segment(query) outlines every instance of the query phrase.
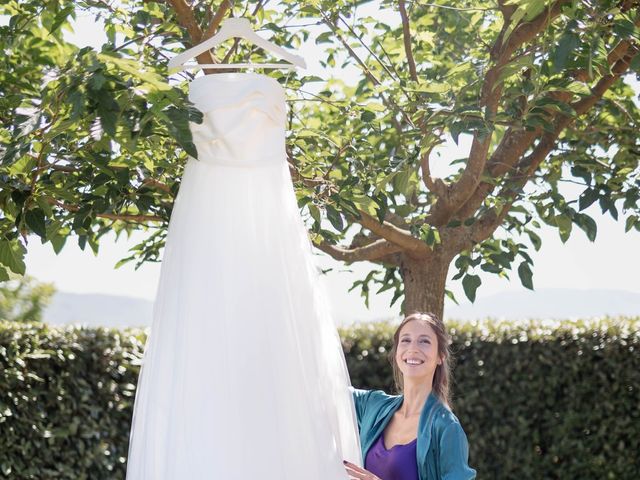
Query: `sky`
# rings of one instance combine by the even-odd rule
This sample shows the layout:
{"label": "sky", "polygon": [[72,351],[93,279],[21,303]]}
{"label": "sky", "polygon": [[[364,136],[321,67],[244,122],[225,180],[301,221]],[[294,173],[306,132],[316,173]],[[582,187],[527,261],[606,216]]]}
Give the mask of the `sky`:
{"label": "sky", "polygon": [[[624,234],[624,218],[617,222],[600,214],[597,205],[586,210],[598,222],[598,235],[595,242],[590,242],[578,228],[565,245],[560,241],[557,230],[543,226],[541,233],[543,244],[540,252],[530,252],[534,262],[534,284],[536,288],[616,289],[640,293],[638,274],[640,270],[640,233],[634,231]],[[89,250],[81,251],[71,237],[61,254],[55,255],[50,245],[40,245],[38,237],[30,237],[26,261],[27,273],[42,281],[52,282],[59,291],[75,293],[99,293],[153,299],[160,272],[160,264],[146,264],[137,270],[130,264],[114,270],[116,262],[128,255],[127,250],[143,238],[143,233],[137,233],[130,239],[122,238],[116,241],[113,235],[102,240],[98,257]],[[372,295],[368,310],[357,291],[347,293],[353,281],[363,278],[371,268],[372,264],[364,263],[347,266],[319,253],[317,259],[321,269],[333,269],[324,277],[332,306],[338,320],[373,320],[394,317],[399,314],[399,306],[389,307],[391,293]],[[80,46],[98,46],[105,40],[104,32],[96,25],[91,17],[83,16],[78,18],[74,26],[75,33],[68,33],[69,39]],[[478,292],[478,298],[486,297],[499,292],[523,290],[516,272],[509,281],[484,272],[480,272],[483,283]],[[468,136],[457,145],[450,141],[439,149],[439,159],[433,162],[434,175],[442,175],[447,172],[448,160],[466,156],[470,144]],[[311,40],[297,52],[307,59],[308,73],[327,78],[332,75],[342,75],[348,80],[353,71],[326,71],[321,68],[318,61],[321,51]],[[458,282],[449,282],[449,287],[461,303],[468,303]],[[389,24],[398,20],[393,17],[388,17]]]}

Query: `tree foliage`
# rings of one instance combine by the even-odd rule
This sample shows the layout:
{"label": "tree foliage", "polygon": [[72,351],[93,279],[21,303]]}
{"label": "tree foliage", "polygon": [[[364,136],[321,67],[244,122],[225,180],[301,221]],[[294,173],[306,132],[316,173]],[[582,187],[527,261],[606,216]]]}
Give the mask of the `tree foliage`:
{"label": "tree foliage", "polygon": [[[361,12],[369,3],[338,0],[220,2],[148,1],[10,1],[0,8],[10,19],[0,36],[4,56],[0,79],[1,185],[0,264],[21,273],[26,233],[34,233],[59,250],[70,235],[97,251],[100,237],[110,230],[150,229],[149,239],[135,248],[131,260],[157,260],[186,155],[196,155],[187,124],[200,118],[186,100],[186,83],[166,82],[166,58],[214,33],[225,15],[247,16],[276,42],[291,49],[311,40],[324,48],[323,66],[359,69],[361,75],[355,84],[295,74],[272,73],[286,86],[290,99],[289,161],[300,204],[317,247],[345,263],[368,260],[380,265],[359,284],[367,294],[373,284],[396,292],[394,301],[404,297],[404,309],[423,308],[441,313],[447,273],[452,263],[467,295],[472,301],[481,282],[479,270],[507,277],[515,271],[526,288],[533,288],[530,248],[540,249],[539,229],[543,223],[556,228],[564,242],[578,227],[593,241],[598,231],[590,209],[593,204],[615,219],[624,219],[627,230],[640,230],[639,109],[630,81],[639,73],[640,2],[636,0],[581,1],[561,0],[462,0],[454,4],[379,0],[375,6],[397,18],[395,24]],[[88,11],[104,20],[107,40],[100,51],[77,48],[65,41],[62,30],[74,15]],[[265,57],[249,45],[233,41],[197,58],[201,63],[260,60]],[[436,158],[437,146],[448,138],[472,140],[468,155],[459,159]],[[436,160],[449,168],[443,179],[432,174]],[[184,73],[171,78],[188,80],[192,74]]]}
{"label": "tree foliage", "polygon": [[20,276],[13,274],[8,281],[0,282],[0,319],[5,320],[19,322],[37,322],[42,321],[42,316],[46,307],[50,302],[55,292],[53,284],[40,282],[29,276]]}

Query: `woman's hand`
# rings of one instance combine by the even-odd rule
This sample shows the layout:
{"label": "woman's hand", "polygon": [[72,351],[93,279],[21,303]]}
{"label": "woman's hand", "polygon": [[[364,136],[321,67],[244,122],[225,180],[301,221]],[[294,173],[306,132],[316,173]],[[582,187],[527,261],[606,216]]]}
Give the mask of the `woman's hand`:
{"label": "woman's hand", "polygon": [[350,480],[382,480],[374,474],[352,463],[345,460],[343,461]]}

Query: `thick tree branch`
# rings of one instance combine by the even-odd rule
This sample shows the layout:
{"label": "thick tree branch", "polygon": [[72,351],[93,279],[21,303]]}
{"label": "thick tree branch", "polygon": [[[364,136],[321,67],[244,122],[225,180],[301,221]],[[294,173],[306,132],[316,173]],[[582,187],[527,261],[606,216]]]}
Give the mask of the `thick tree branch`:
{"label": "thick tree branch", "polygon": [[640,50],[637,46],[629,43],[624,55],[619,58],[611,69],[612,73],[601,78],[593,88],[591,95],[573,103],[572,106],[576,112],[576,116],[571,117],[563,114],[558,115],[553,132],[546,132],[530,154],[519,161],[514,173],[507,181],[505,185],[498,194],[499,198],[507,199],[507,204],[503,205],[500,214],[496,214],[495,208],[473,225],[471,237],[474,241],[478,242],[488,238],[503,221],[511,206],[527,182],[547,156],[556,146],[557,140],[563,131],[579,116],[587,112],[602,98],[604,94],[628,69],[631,62],[635,56],[639,54]]}
{"label": "thick tree branch", "polygon": [[213,17],[209,25],[199,41],[203,41],[213,36],[224,19],[229,10],[233,7],[231,0],[223,0],[220,5]]}
{"label": "thick tree branch", "polygon": [[[215,14],[210,24],[205,32],[202,31],[195,17],[192,6],[189,5],[186,0],[167,0],[174,10],[179,24],[186,29],[191,40],[191,45],[196,45],[209,38],[213,35],[229,10],[232,7],[231,0],[223,0]],[[211,51],[207,50],[196,57],[198,63],[205,64],[217,63],[217,60]]]}
{"label": "thick tree branch", "polygon": [[405,218],[392,212],[388,211],[387,211],[385,215],[385,221],[386,221],[400,228],[405,229],[409,227],[409,225],[405,219]]}
{"label": "thick tree branch", "polygon": [[426,188],[440,198],[447,194],[447,186],[442,179],[436,177],[432,177],[430,171],[430,157],[436,143],[428,148],[421,158],[421,175]]}
{"label": "thick tree branch", "polygon": [[399,8],[401,16],[402,22],[404,46],[406,56],[409,67],[410,75],[414,81],[418,82],[417,70],[412,50],[410,26],[404,0],[398,0]]}
{"label": "thick tree branch", "polygon": [[485,139],[480,139],[477,132],[474,136],[467,165],[460,178],[455,184],[449,185],[447,191],[438,200],[434,206],[433,212],[430,216],[429,223],[435,226],[440,226],[446,224],[449,220],[471,195],[479,183],[486,161],[491,140],[490,134]]}
{"label": "thick tree branch", "polygon": [[[491,157],[487,164],[486,173],[493,178],[498,178],[513,168],[541,133],[541,129],[530,130],[509,128]],[[494,184],[486,182],[481,182],[457,213],[456,217],[462,219],[472,216],[486,198],[494,189]],[[592,90],[595,96],[589,96],[576,104],[572,105],[578,114],[583,113],[595,103],[600,96],[615,82],[615,78],[609,78],[605,76]],[[635,48],[630,40],[623,40],[616,45],[608,55],[608,61],[610,65],[614,65],[613,69],[622,67],[618,63],[629,53],[630,49]],[[572,92],[556,92],[551,95],[556,101],[567,102],[572,98]],[[589,76],[580,72],[572,72],[572,77],[585,79]],[[640,18],[635,21],[636,26],[640,25]],[[580,105],[581,101],[584,105]]]}
{"label": "thick tree branch", "polygon": [[[493,178],[498,178],[503,175],[516,164],[517,160],[521,158],[540,134],[540,129],[530,130],[509,128],[505,133],[500,143],[492,155],[486,169],[489,175]],[[462,220],[471,217],[495,187],[493,183],[485,182],[480,182],[473,193],[459,210],[456,214],[457,218]]]}
{"label": "thick tree branch", "polygon": [[[530,41],[548,26],[560,13],[563,5],[570,0],[558,0],[548,7],[540,14],[531,21],[522,23],[515,27],[505,43],[503,39],[509,27],[509,19],[505,17],[505,22],[502,30],[491,51],[491,56],[493,64],[486,74],[481,91],[480,104],[485,110],[485,117],[491,123],[497,111],[502,92],[500,77],[503,69],[512,59],[513,53],[524,44]],[[475,131],[468,161],[462,174],[456,183],[448,186],[447,192],[438,199],[431,211],[428,219],[429,223],[435,226],[445,225],[471,197],[480,183],[481,176],[485,168],[492,138],[492,131]]]}
{"label": "thick tree branch", "polygon": [[514,13],[517,8],[517,5],[514,5],[510,3],[509,4],[504,0],[498,0],[498,2],[499,8],[503,16],[504,22],[505,24],[509,22],[513,13]]}
{"label": "thick tree branch", "polygon": [[529,22],[525,22],[521,23],[514,28],[505,43],[503,39],[509,26],[510,15],[505,21],[504,26],[492,50],[491,55],[494,59],[496,65],[504,65],[509,62],[511,55],[524,44],[530,42],[536,35],[547,27],[556,17],[560,15],[562,8],[566,5],[571,4],[571,0],[557,0],[548,6],[537,16]]}
{"label": "thick tree branch", "polygon": [[174,195],[170,187],[164,183],[152,178],[145,178],[147,179],[143,180],[142,185],[143,186],[150,188],[155,188],[159,190],[163,191],[171,195],[171,196],[175,196]]}
{"label": "thick tree branch", "polygon": [[[386,214],[387,219],[381,223],[375,218],[363,211],[359,211],[360,218],[353,220],[377,235],[378,239],[385,239],[394,244],[398,248],[409,252],[415,256],[423,256],[432,253],[427,245],[421,241],[413,237],[410,232],[401,227],[406,224],[402,218],[397,216],[390,212]],[[319,185],[329,183],[324,179],[308,179],[301,176],[295,167],[293,161],[290,156],[289,161],[289,169],[291,176],[294,181],[300,181],[306,186],[313,188]],[[345,250],[347,251],[356,250],[365,247],[363,246]]]}
{"label": "thick tree branch", "polygon": [[383,239],[379,239],[367,245],[355,248],[346,248],[330,244],[323,242],[314,246],[320,250],[328,254],[336,260],[343,261],[347,263],[351,263],[359,261],[377,261],[386,256],[395,253],[400,252],[401,248]]}
{"label": "thick tree branch", "polygon": [[377,219],[365,212],[359,211],[361,217],[358,221],[361,225],[377,235],[393,243],[402,249],[410,255],[423,258],[431,255],[432,251],[424,242],[412,236],[410,232],[400,228],[386,221],[381,223]]}
{"label": "thick tree branch", "polygon": [[[515,200],[513,196],[507,203],[503,205],[498,213],[496,208],[492,208],[489,212],[482,216],[478,222],[474,223],[470,230],[470,238],[474,244],[480,243],[490,237],[498,227],[502,224]],[[468,247],[471,248],[472,244]]]}
{"label": "thick tree branch", "polygon": [[[607,60],[610,66],[616,62],[624,57],[633,43],[629,40],[621,40],[612,50],[608,55]],[[571,74],[576,80],[586,82],[592,79],[587,70],[576,70]],[[640,16],[635,20],[634,24],[636,27],[640,27]]]}
{"label": "thick tree branch", "polygon": [[195,45],[201,41],[203,33],[195,17],[191,6],[187,2],[186,0],[168,0],[168,2],[174,9],[178,23],[187,30],[192,44]]}
{"label": "thick tree branch", "polygon": [[555,142],[564,129],[570,125],[577,117],[585,113],[589,110],[600,100],[606,92],[628,69],[631,62],[640,50],[637,46],[631,44],[625,55],[612,66],[611,73],[602,77],[592,89],[592,95],[583,98],[573,103],[572,106],[576,113],[576,116],[570,117],[565,115],[559,114],[555,129],[551,132],[544,134],[530,155],[522,159],[517,165],[515,173],[511,181],[517,181],[517,186],[521,188],[524,184],[555,146]]}

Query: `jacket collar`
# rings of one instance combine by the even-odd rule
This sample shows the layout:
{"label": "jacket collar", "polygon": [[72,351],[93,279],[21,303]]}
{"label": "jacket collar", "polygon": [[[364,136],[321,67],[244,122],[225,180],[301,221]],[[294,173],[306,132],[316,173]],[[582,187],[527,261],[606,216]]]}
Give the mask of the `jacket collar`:
{"label": "jacket collar", "polygon": [[418,427],[417,444],[416,449],[418,469],[421,470],[421,459],[425,459],[430,446],[432,435],[432,425],[436,408],[434,408],[438,403],[438,398],[432,391],[427,398],[421,412]]}
{"label": "jacket collar", "polygon": [[[421,411],[418,428],[417,437],[417,444],[416,448],[417,452],[418,467],[420,470],[420,459],[425,458],[430,446],[433,419],[435,410],[435,405],[439,402],[437,397],[432,391],[426,399]],[[381,408],[373,427],[373,434],[369,437],[366,445],[362,445],[364,457],[375,442],[382,433],[393,417],[394,413],[400,408],[404,399],[402,394],[397,396],[390,396],[388,402]]]}

